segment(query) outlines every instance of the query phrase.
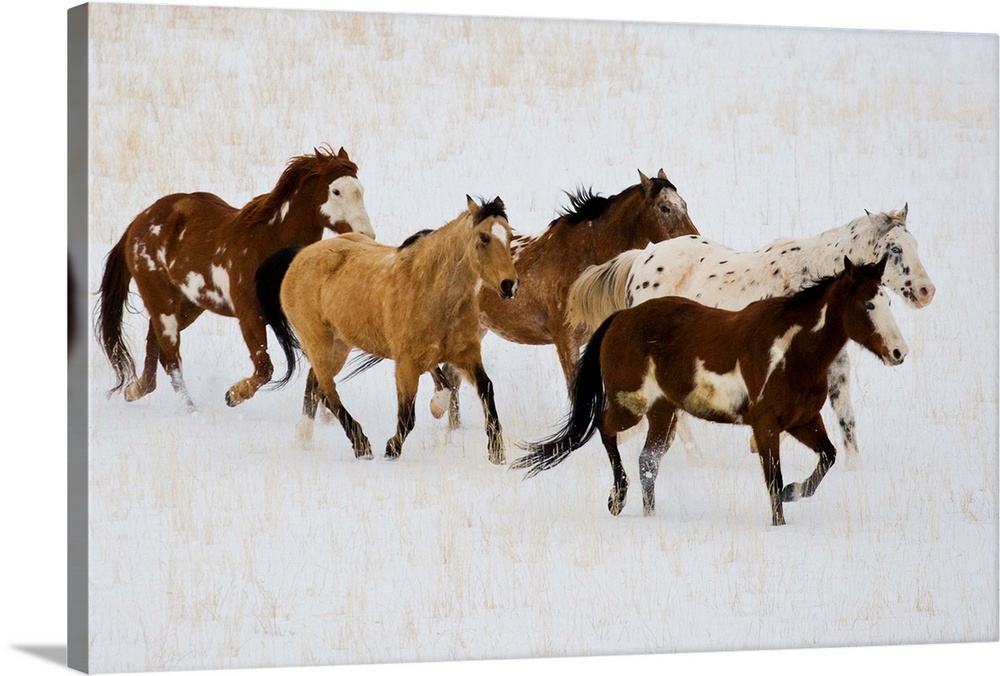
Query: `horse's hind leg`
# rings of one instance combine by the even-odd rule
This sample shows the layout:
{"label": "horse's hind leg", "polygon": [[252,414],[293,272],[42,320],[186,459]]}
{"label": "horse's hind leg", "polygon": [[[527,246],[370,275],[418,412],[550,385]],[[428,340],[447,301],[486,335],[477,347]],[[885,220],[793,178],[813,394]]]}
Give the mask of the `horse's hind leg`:
{"label": "horse's hind leg", "polygon": [[860,468],[860,456],[856,443],[855,433],[856,425],[855,417],[850,400],[850,360],[848,352],[845,348],[840,352],[831,365],[828,372],[829,400],[838,420],[841,431],[845,449],[845,460],[847,468],[853,470]]}
{"label": "horse's hind leg", "polygon": [[677,420],[676,409],[664,399],[658,399],[647,413],[649,428],[645,444],[639,458],[639,469],[643,500],[643,514],[647,516],[653,514],[655,510],[655,483],[658,473],[661,460],[673,441]]}
{"label": "horse's hind leg", "polygon": [[806,424],[787,430],[793,437],[817,453],[819,457],[817,466],[811,475],[803,482],[784,485],[781,496],[783,502],[796,501],[805,497],[811,497],[827,472],[834,463],[836,458],[836,449],[829,439],[821,416],[818,414]]}
{"label": "horse's hind leg", "polygon": [[139,378],[126,386],[123,394],[127,402],[135,401],[154,391],[156,386],[156,374],[159,363],[160,350],[157,340],[157,333],[152,321],[150,320],[146,340],[146,355],[142,373]]}
{"label": "horse's hind leg", "polygon": [[[325,406],[340,423],[352,445],[356,459],[371,459],[373,455],[370,442],[364,433],[360,425],[346,409],[339,398],[339,394],[334,386],[331,396],[318,393],[318,398],[323,400]],[[316,380],[314,372],[310,371],[313,380]],[[315,415],[315,404],[312,411]]]}
{"label": "horse's hind leg", "polygon": [[449,417],[449,427],[457,430],[461,425],[459,402],[459,389],[462,381],[462,377],[455,367],[449,364],[443,364],[434,369],[431,373],[435,386],[435,392],[430,403],[431,414],[436,418],[441,418],[447,410]]}
{"label": "horse's hind leg", "polygon": [[415,425],[415,402],[421,371],[411,363],[404,361],[398,361],[395,369],[398,406],[397,417],[397,429],[395,435],[386,443],[385,458],[396,459],[400,456],[403,442]]}

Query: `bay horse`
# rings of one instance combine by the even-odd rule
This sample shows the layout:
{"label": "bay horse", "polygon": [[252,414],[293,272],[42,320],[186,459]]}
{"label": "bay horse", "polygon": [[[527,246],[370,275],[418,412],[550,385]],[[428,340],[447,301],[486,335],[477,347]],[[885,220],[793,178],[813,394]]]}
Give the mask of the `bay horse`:
{"label": "bay horse", "polygon": [[[929,304],[937,291],[919,257],[916,240],[906,226],[907,204],[900,210],[865,215],[813,237],[794,239],[780,239],[752,252],[738,251],[695,235],[655,243],[642,250],[626,251],[603,265],[590,267],[574,283],[568,296],[567,319],[572,325],[593,329],[614,311],[637,305],[649,299],[669,295],[683,296],[713,307],[736,310],[755,300],[797,292],[815,279],[839,273],[845,256],[864,265],[889,257],[883,283],[916,309]],[[829,397],[840,427],[848,466],[856,466],[859,456],[855,435],[855,419],[849,392],[850,358],[846,349],[837,355],[829,370]],[[688,448],[694,450],[682,416],[677,432]]]}
{"label": "bay horse", "polygon": [[[749,425],[752,429],[770,499],[772,524],[784,525],[783,503],[811,496],[837,457],[819,412],[827,397],[829,367],[850,339],[858,343],[890,365],[901,364],[908,350],[891,314],[881,280],[887,260],[856,266],[845,256],[840,274],[825,278],[791,296],[758,300],[738,312],[708,307],[690,299],[671,296],[655,298],[611,315],[599,326],[588,343],[576,369],[571,413],[564,428],[550,439],[527,445],[529,453],[512,463],[512,468],[528,469],[527,477],[556,466],[598,432],[611,462],[614,482],[607,505],[614,516],[621,512],[628,486],[617,445],[617,435],[647,418],[650,427],[639,460],[644,516],[654,513],[654,486],[661,459],[672,442],[678,410],[712,422]],[[784,485],[780,468],[779,435],[786,431],[818,455],[817,467],[804,482]]]}
{"label": "bay horse", "polygon": [[[305,245],[319,240],[327,228],[335,233],[358,232],[374,239],[355,165],[342,147],[337,154],[327,147],[290,160],[271,192],[254,198],[239,210],[212,193],[200,192],[165,195],[135,217],[107,258],[99,292],[98,317],[98,339],[117,376],[109,395],[124,389],[125,401],[135,401],[155,390],[158,361],[189,410],[195,409],[181,374],[180,334],[206,310],[237,319],[254,368],[254,374],[235,383],[225,395],[227,405],[236,406],[254,395],[271,377],[273,369],[266,345],[266,326],[258,305],[253,280],[258,265],[274,252],[292,245]],[[141,377],[136,378],[136,367],[123,335],[122,320],[132,278],[149,316],[145,361]]]}
{"label": "bay horse", "polygon": [[478,203],[467,195],[467,209],[453,220],[435,231],[421,231],[394,248],[353,233],[321,241],[297,251],[280,251],[262,265],[256,277],[260,305],[288,360],[288,370],[277,386],[287,383],[294,369],[296,348],[300,346],[311,364],[298,431],[300,441],[311,440],[318,401],[322,401],[344,428],[357,458],[372,458],[370,440],[341,402],[334,379],[342,369],[352,348],[357,348],[376,359],[394,359],[398,409],[396,434],[386,444],[385,457],[398,459],[402,445],[415,423],[415,399],[419,378],[424,372],[435,371],[440,363],[450,363],[476,386],[485,413],[489,461],[500,465],[506,460],[492,383],[483,366],[480,347],[480,288],[506,299],[515,297],[519,280],[510,253],[511,231],[502,199]]}
{"label": "bay horse", "polygon": [[[511,248],[522,289],[515,300],[505,301],[483,289],[479,295],[483,335],[488,330],[512,342],[533,345],[554,344],[569,388],[573,367],[589,332],[576,330],[565,322],[565,304],[571,284],[587,266],[603,263],[622,252],[671,238],[698,233],[688,214],[686,203],[662,169],[651,179],[638,170],[639,182],[610,197],[604,197],[582,188],[569,196],[571,202],[541,233],[530,235],[514,233]],[[435,377],[437,389],[431,412],[439,418],[445,409],[438,405],[442,388],[449,388],[449,417],[452,428],[459,425],[458,390],[452,372],[444,368],[447,378]]]}

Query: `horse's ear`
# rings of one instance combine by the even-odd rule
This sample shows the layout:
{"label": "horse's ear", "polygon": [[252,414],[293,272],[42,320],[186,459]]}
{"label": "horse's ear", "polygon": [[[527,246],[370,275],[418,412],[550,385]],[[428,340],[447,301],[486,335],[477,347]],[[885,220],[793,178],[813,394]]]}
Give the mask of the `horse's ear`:
{"label": "horse's ear", "polygon": [[638,171],[640,178],[640,183],[643,189],[648,191],[650,184],[650,180],[640,169]]}
{"label": "horse's ear", "polygon": [[669,181],[663,169],[661,167],[657,175],[657,178],[664,180]]}
{"label": "horse's ear", "polygon": [[505,210],[505,205],[501,198],[498,196],[494,199],[493,204],[495,205],[501,210]]}
{"label": "horse's ear", "polygon": [[905,221],[908,211],[908,202],[903,204],[905,205],[904,206],[901,211],[900,214],[901,219]]}
{"label": "horse's ear", "polygon": [[478,204],[471,196],[467,194],[466,196],[467,200],[467,207],[469,212],[474,216],[479,212],[480,208]]}
{"label": "horse's ear", "polygon": [[346,160],[350,159],[344,147],[341,147],[338,152],[337,156],[342,159]]}
{"label": "horse's ear", "polygon": [[872,215],[866,208],[865,210],[866,216],[870,217],[868,218],[872,217]]}
{"label": "horse's ear", "polygon": [[845,273],[849,276],[853,275],[854,271],[856,267],[846,255],[845,255],[843,259]]}
{"label": "horse's ear", "polygon": [[886,253],[876,265],[876,270],[878,274],[878,278],[881,280],[885,270],[887,264],[888,258],[888,253]]}

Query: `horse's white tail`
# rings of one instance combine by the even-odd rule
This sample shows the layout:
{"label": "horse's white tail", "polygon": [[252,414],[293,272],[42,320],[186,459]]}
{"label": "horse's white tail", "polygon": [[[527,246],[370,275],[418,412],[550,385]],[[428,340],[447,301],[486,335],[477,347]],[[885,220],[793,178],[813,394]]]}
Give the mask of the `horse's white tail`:
{"label": "horse's white tail", "polygon": [[571,287],[567,300],[566,319],[568,326],[579,327],[592,331],[613,313],[626,307],[627,285],[633,263],[644,251],[640,249],[627,250],[604,264],[591,266],[584,270]]}

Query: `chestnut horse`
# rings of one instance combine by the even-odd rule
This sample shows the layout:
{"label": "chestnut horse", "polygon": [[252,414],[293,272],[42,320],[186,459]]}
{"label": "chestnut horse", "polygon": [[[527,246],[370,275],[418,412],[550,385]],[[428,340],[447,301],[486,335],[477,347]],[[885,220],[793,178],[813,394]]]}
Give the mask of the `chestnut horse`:
{"label": "chestnut horse", "polygon": [[[655,178],[649,178],[639,170],[640,182],[611,197],[603,197],[582,189],[570,196],[570,205],[540,233],[532,235],[514,234],[511,248],[521,287],[518,297],[508,303],[483,290],[480,295],[483,331],[490,330],[508,341],[533,345],[554,344],[569,388],[573,366],[590,331],[573,330],[565,321],[566,300],[571,284],[587,266],[603,263],[624,251],[679,236],[699,233],[688,216],[686,204],[661,168]],[[457,387],[450,387],[450,421],[453,428],[459,424]],[[435,378],[439,391],[456,380],[446,367],[447,379]],[[443,407],[431,407],[436,418],[443,414]],[[435,402],[441,401],[441,396],[435,395]]]}
{"label": "chestnut horse", "polygon": [[[889,309],[889,299],[881,287],[886,261],[856,267],[845,257],[842,271],[790,296],[755,301],[739,312],[713,308],[676,296],[655,298],[612,315],[600,325],[588,343],[578,364],[574,385],[572,410],[565,428],[550,439],[528,445],[529,454],[515,461],[512,467],[529,469],[527,477],[557,465],[598,431],[610,459],[614,481],[607,505],[614,516],[622,510],[628,486],[617,445],[617,435],[647,418],[649,427],[639,466],[644,515],[654,512],[654,486],[660,462],[673,439],[676,415],[679,410],[712,422],[751,425],[770,498],[773,525],[784,524],[782,503],[811,496],[835,460],[836,450],[826,433],[820,411],[827,396],[829,366],[850,339],[859,343],[889,364],[900,364],[908,351]],[[784,485],[780,468],[779,437],[784,430],[819,455],[817,467],[804,482]]]}
{"label": "chestnut horse", "polygon": [[[271,192],[257,197],[238,210],[214,194],[199,192],[163,196],[134,219],[108,256],[99,293],[98,338],[116,374],[116,383],[109,394],[123,389],[126,401],[134,401],[155,390],[157,362],[161,364],[189,411],[194,407],[181,374],[180,333],[206,310],[237,319],[254,367],[253,375],[234,384],[225,395],[228,406],[235,406],[249,398],[272,376],[273,368],[266,347],[266,326],[258,305],[252,278],[259,264],[274,252],[292,245],[302,246],[320,240],[325,228],[337,233],[357,232],[374,237],[363,199],[363,189],[357,178],[357,168],[343,148],[336,154],[327,149],[314,149],[314,154],[292,158]],[[149,315],[144,368],[139,379],[122,331],[122,320],[132,278]]]}
{"label": "chestnut horse", "polygon": [[[696,235],[653,244],[643,250],[627,251],[602,265],[589,268],[572,284],[567,303],[567,321],[593,329],[613,311],[637,305],[649,299],[669,295],[683,296],[713,307],[735,310],[745,307],[749,302],[772,296],[783,296],[796,292],[816,279],[839,273],[845,255],[860,264],[875,262],[888,255],[883,284],[901,296],[913,308],[922,308],[932,301],[936,289],[918,255],[917,241],[906,225],[907,205],[900,209],[874,215],[868,212],[845,225],[832,228],[813,237],[777,240],[755,251],[738,251]],[[848,468],[856,466],[860,458],[855,437],[855,416],[851,405],[849,387],[850,359],[846,348],[834,361],[829,370],[829,399],[841,429]],[[690,453],[696,451],[682,415],[678,422],[678,435]]]}
{"label": "chestnut horse", "polygon": [[352,348],[358,348],[376,359],[394,359],[398,407],[396,434],[386,443],[385,457],[398,459],[404,439],[414,427],[416,394],[420,375],[447,361],[475,384],[485,412],[489,461],[501,465],[505,454],[492,383],[484,369],[480,353],[479,296],[480,287],[507,300],[515,296],[519,280],[510,253],[511,231],[501,198],[482,204],[467,197],[467,210],[436,231],[421,231],[395,248],[354,234],[321,241],[298,251],[280,251],[262,265],[257,275],[259,302],[287,358],[288,372],[276,385],[287,383],[294,369],[296,349],[300,344],[312,367],[307,383],[298,438],[307,442],[312,436],[317,405],[321,399],[342,425],[358,458],[370,459],[373,455],[368,438],[341,402],[334,379],[343,368]]}

